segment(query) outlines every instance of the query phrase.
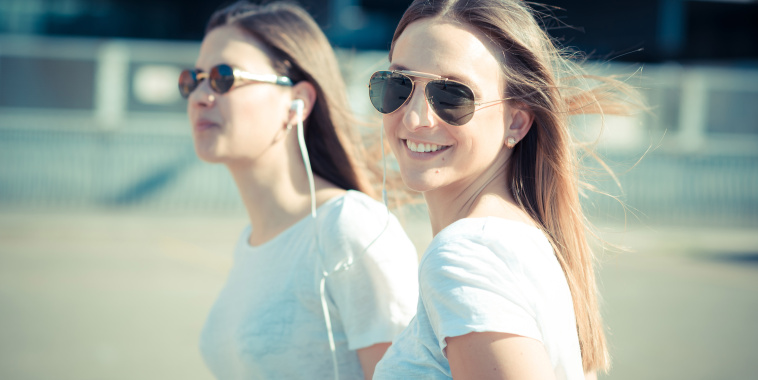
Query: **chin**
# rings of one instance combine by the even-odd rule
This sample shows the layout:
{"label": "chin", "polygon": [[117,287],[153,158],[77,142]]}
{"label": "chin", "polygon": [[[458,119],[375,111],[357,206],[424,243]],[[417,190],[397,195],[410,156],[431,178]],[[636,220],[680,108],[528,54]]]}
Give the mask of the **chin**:
{"label": "chin", "polygon": [[440,187],[441,183],[438,183],[439,179],[434,177],[434,175],[423,172],[420,173],[416,172],[405,172],[401,171],[401,176],[405,185],[409,188],[414,191],[423,193],[429,191],[433,190]]}
{"label": "chin", "polygon": [[204,146],[200,146],[197,144],[195,144],[195,152],[198,158],[202,161],[209,163],[221,163],[225,162],[225,157],[217,152],[214,147]]}

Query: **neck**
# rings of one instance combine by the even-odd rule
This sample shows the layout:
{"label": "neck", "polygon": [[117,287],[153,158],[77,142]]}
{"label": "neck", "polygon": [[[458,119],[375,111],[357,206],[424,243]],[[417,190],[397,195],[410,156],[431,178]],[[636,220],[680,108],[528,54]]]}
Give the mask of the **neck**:
{"label": "neck", "polygon": [[432,227],[432,231],[435,236],[443,229],[456,221],[464,218],[475,217],[496,216],[511,219],[522,219],[519,214],[523,214],[515,202],[507,182],[506,169],[508,156],[496,161],[473,179],[458,181],[443,187],[424,192],[424,197],[428,207]]}
{"label": "neck", "polygon": [[[278,160],[256,160],[256,162],[234,163],[228,163],[227,167],[235,181],[252,227],[252,232],[249,243],[253,245],[259,245],[271,239],[299,220],[309,215],[311,210],[311,196],[305,168],[298,151],[297,155],[293,154],[279,155]],[[317,188],[323,188],[326,181],[317,179]]]}

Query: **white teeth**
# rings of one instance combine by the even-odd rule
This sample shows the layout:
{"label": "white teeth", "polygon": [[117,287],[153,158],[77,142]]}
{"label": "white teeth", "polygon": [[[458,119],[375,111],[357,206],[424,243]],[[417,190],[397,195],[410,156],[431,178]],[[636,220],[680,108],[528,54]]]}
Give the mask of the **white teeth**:
{"label": "white teeth", "polygon": [[406,144],[409,149],[414,152],[418,152],[422,153],[433,152],[437,151],[446,147],[446,146],[434,144],[427,144],[421,143],[417,144],[409,140],[406,140]]}

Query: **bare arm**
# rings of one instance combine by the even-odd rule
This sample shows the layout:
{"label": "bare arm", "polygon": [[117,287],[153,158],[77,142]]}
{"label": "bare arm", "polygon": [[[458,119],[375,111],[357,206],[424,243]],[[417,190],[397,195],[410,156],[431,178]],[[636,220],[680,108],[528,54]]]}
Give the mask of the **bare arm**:
{"label": "bare arm", "polygon": [[373,376],[375,368],[378,362],[383,356],[392,343],[389,342],[375,344],[369,347],[363,348],[356,351],[362,368],[364,373],[364,378],[367,380],[371,380]]}
{"label": "bare arm", "polygon": [[534,339],[512,334],[493,332],[475,332],[460,336],[447,338],[447,355],[449,362],[452,376],[455,380],[482,379],[497,379],[520,380],[524,379],[555,380],[555,376],[547,353],[542,343]]}

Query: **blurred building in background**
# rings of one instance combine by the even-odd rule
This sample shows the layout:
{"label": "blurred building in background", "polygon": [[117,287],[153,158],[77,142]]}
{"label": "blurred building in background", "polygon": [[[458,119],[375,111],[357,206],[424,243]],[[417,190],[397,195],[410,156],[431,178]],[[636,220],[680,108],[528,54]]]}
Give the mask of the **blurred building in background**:
{"label": "blurred building in background", "polygon": [[[180,69],[193,66],[206,20],[214,10],[230,1],[122,0],[0,0],[0,205],[8,207],[144,207],[169,209],[232,210],[240,207],[232,182],[221,168],[203,164],[195,157],[185,112],[186,104],[175,88]],[[758,1],[714,1],[648,0],[628,2],[566,0],[545,2],[543,22],[552,35],[565,45],[587,52],[590,70],[617,73],[641,88],[652,111],[633,120],[608,120],[597,147],[621,176],[622,191],[609,180],[599,180],[600,187],[620,197],[643,223],[758,223],[758,22]],[[365,115],[373,115],[365,95],[365,81],[372,71],[386,64],[386,52],[395,26],[409,1],[393,0],[318,0],[302,2],[320,23],[339,52],[356,111]],[[620,221],[624,211],[610,199],[593,196],[587,203],[600,220]],[[596,119],[576,123],[597,125]]]}
{"label": "blurred building in background", "polygon": [[[553,36],[565,44],[590,53],[596,59],[613,59],[636,62],[659,62],[667,60],[744,60],[758,57],[758,23],[758,2],[751,0],[641,0],[632,2],[567,0],[538,1],[537,11],[545,15],[544,24]],[[224,0],[0,0],[0,33],[11,34],[198,41],[202,38],[204,26],[213,11],[234,1]],[[313,15],[336,46],[364,50],[386,50],[397,22],[410,1],[406,0],[300,0],[301,4]],[[640,48],[644,50],[626,55]]]}

